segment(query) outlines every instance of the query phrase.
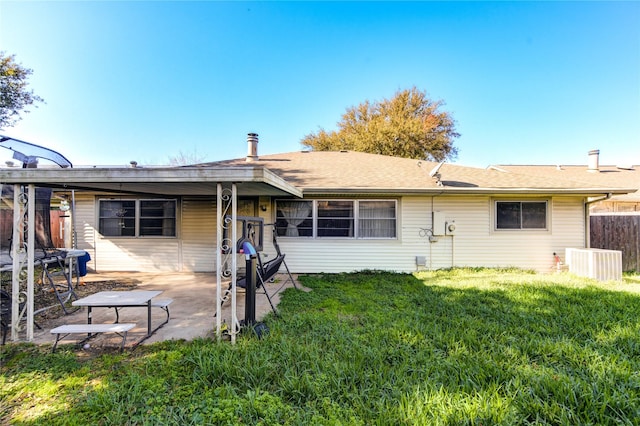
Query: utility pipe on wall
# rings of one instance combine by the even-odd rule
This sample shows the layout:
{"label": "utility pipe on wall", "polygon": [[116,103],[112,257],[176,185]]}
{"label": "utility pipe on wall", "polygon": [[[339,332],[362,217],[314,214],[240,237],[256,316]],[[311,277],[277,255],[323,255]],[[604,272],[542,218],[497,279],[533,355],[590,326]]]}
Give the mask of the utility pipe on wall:
{"label": "utility pipe on wall", "polygon": [[[444,191],[442,191],[437,194],[431,196],[431,215],[430,213],[431,227],[430,229],[432,237],[435,234],[433,233],[434,227],[434,200],[436,196],[442,195]],[[432,241],[430,237],[429,240],[429,270],[433,270],[433,252],[432,248],[433,244],[436,241]]]}
{"label": "utility pipe on wall", "polygon": [[601,197],[593,200],[589,200],[585,201],[585,213],[584,211],[585,217],[585,248],[590,248],[590,221],[589,206],[594,203],[607,200],[612,197],[612,193],[609,193]]}

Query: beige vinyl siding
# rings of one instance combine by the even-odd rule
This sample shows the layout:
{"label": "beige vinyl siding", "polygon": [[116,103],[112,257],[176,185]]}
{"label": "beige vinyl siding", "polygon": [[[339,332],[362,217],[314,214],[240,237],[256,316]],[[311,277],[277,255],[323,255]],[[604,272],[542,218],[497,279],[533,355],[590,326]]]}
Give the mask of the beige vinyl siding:
{"label": "beige vinyl siding", "polygon": [[180,223],[181,233],[180,233],[182,244],[182,270],[196,272],[211,272],[215,270],[216,252],[215,253],[216,241],[216,215],[215,202],[212,200],[183,199],[182,206],[181,225]]}
{"label": "beige vinyl siding", "polygon": [[584,245],[584,234],[583,203],[580,197],[548,197],[549,229],[544,231],[495,231],[492,212],[494,197],[454,197],[438,197],[435,209],[445,212],[447,218],[456,220],[456,231],[454,236],[439,237],[439,241],[432,246],[433,269],[446,268],[453,266],[488,267],[508,267],[512,266],[544,272],[549,272],[553,265],[553,252],[564,255],[564,248]]}
{"label": "beige vinyl siding", "polygon": [[564,263],[565,248],[584,248],[586,240],[585,215],[585,207],[583,198],[572,197],[558,197],[553,200],[554,209],[553,224],[552,222],[553,232],[553,251],[559,255]]}
{"label": "beige vinyl siding", "polygon": [[[492,210],[493,198],[489,196],[436,196],[432,197],[404,197],[398,202],[399,236],[398,240],[374,240],[291,238],[280,238],[280,244],[286,254],[287,263],[292,272],[343,272],[367,269],[378,269],[408,272],[416,271],[415,256],[426,256],[426,269],[439,269],[457,266],[482,267],[507,267],[512,266],[549,273],[553,265],[553,252],[563,255],[566,247],[581,247],[584,243],[583,203],[581,197],[547,197],[550,215],[549,229],[544,231],[520,231],[506,232],[494,231]],[[432,226],[432,211],[439,211],[446,222],[456,221],[455,235],[436,236],[437,242],[428,242]]]}
{"label": "beige vinyl siding", "polygon": [[[489,208],[488,197],[461,197],[439,196],[434,198],[433,211],[441,213],[444,222],[455,222],[456,228],[455,235],[436,235],[437,241],[429,244],[429,253],[427,257],[427,269],[439,269],[457,266],[484,266],[492,257],[487,251],[487,237],[489,233]],[[443,226],[443,224],[434,224]]]}
{"label": "beige vinyl siding", "polygon": [[[425,256],[427,269],[440,269],[454,266],[487,267],[504,267],[513,266],[547,272],[553,270],[553,252],[560,254],[563,260],[565,247],[584,247],[584,206],[582,197],[548,197],[550,218],[548,231],[494,231],[492,208],[495,199],[490,196],[411,196],[398,199],[398,239],[294,238],[279,237],[279,242],[290,270],[295,273],[347,272],[369,269],[409,272],[417,271],[416,256]],[[78,247],[88,250],[93,258],[89,266],[99,271],[192,271],[203,272],[215,270],[216,216],[214,200],[186,199],[181,203],[178,238],[104,238],[97,233],[97,199],[93,196],[81,195],[76,197],[76,210],[78,237]],[[456,223],[455,235],[437,236],[437,241],[430,242],[429,237],[432,227],[432,211],[439,211],[443,220]],[[263,257],[267,261],[275,256],[271,242],[272,227],[266,227]],[[260,213],[265,219],[265,223],[271,223],[273,215],[271,203],[265,202],[269,210]],[[238,263],[242,266],[243,259],[239,257]]]}
{"label": "beige vinyl siding", "polygon": [[78,247],[88,250],[92,258],[88,266],[97,271],[144,271],[148,272],[165,271],[180,271],[180,244],[178,238],[105,238],[98,233],[98,217],[97,208],[99,196],[78,195],[76,199],[76,212],[78,236]]}
{"label": "beige vinyl siding", "polygon": [[[103,197],[91,195],[76,196],[76,216],[78,223],[78,247],[89,251],[92,258],[89,267],[97,271],[139,271],[152,272],[171,271],[214,272],[216,265],[216,208],[214,199],[184,199],[179,203],[178,232],[177,238],[137,238],[117,237],[105,238],[98,233],[98,200]],[[269,226],[265,231],[265,259],[272,258],[275,252],[271,243],[271,230]],[[264,213],[268,218],[271,209]],[[239,265],[243,261],[238,257]]]}
{"label": "beige vinyl siding", "polygon": [[132,238],[108,239],[100,237],[96,240],[99,256],[97,260],[97,267],[99,271],[131,271],[160,272],[165,271],[174,272],[179,271],[179,244],[176,238],[162,240],[158,239]]}
{"label": "beige vinyl siding", "polygon": [[420,236],[420,230],[429,225],[425,207],[427,203],[427,199],[423,197],[406,198],[398,200],[398,239],[359,239],[337,238],[292,238],[280,237],[279,242],[290,270],[296,272],[318,273],[323,272],[347,272],[368,269],[375,269],[403,272],[416,271],[415,256],[422,255],[427,247],[427,239]]}
{"label": "beige vinyl siding", "polygon": [[95,240],[97,232],[94,227],[95,223],[95,207],[94,196],[80,193],[76,193],[75,198],[74,216],[75,218],[75,228],[77,235],[77,248],[82,249],[87,251],[91,257],[91,261],[86,265],[91,269],[96,269],[96,259],[97,257]]}

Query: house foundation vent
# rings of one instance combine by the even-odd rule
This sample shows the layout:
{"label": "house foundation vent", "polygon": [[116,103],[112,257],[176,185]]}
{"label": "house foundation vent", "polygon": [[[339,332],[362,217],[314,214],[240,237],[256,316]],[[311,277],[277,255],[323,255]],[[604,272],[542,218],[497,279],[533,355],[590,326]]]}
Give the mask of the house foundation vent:
{"label": "house foundation vent", "polygon": [[569,272],[579,276],[586,277],[602,281],[607,281],[611,280],[618,281],[622,281],[622,252],[615,250],[609,250],[589,248],[585,249],[567,248],[565,251],[565,261],[569,268]]}

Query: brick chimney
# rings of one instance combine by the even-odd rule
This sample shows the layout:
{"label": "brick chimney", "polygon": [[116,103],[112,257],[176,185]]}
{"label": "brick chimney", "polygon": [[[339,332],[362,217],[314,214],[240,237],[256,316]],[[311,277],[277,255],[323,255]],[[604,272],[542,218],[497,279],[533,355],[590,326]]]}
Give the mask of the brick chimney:
{"label": "brick chimney", "polygon": [[591,172],[599,172],[599,150],[592,150],[588,153],[589,157],[588,166],[588,171]]}
{"label": "brick chimney", "polygon": [[248,133],[247,135],[248,153],[246,159],[247,163],[248,162],[258,161],[258,133]]}

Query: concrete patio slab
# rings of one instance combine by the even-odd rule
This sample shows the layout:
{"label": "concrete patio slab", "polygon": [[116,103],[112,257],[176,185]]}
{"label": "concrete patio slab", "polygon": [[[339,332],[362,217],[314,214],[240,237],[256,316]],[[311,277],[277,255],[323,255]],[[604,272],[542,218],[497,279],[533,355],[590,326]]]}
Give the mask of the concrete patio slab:
{"label": "concrete patio slab", "polygon": [[[202,337],[213,337],[215,333],[216,291],[216,273],[160,273],[110,272],[108,273],[90,273],[83,279],[86,287],[100,281],[115,281],[136,283],[136,290],[162,290],[161,298],[172,298],[173,302],[170,306],[170,321],[141,343],[146,344],[167,340],[191,340]],[[34,344],[52,344],[56,338],[49,331],[55,327],[67,324],[81,324],[87,322],[87,309],[83,308],[74,313],[46,321],[42,330],[34,329]],[[145,307],[119,308],[119,322],[133,322],[138,325],[128,333],[126,348],[134,346],[136,342],[145,337],[147,324]],[[274,282],[265,285],[275,307],[279,303],[281,292],[295,286],[287,274],[278,274]],[[89,340],[90,347],[118,347],[120,339],[117,335],[103,334]],[[115,321],[115,310],[108,308],[93,308],[91,320],[95,323],[111,323]],[[256,295],[256,320],[260,320],[273,311],[265,295],[259,289]],[[237,317],[241,321],[245,315],[245,294],[243,289],[239,289],[237,295]],[[152,324],[161,324],[167,315],[160,308],[153,308]],[[223,304],[221,317],[227,324],[231,324],[231,302]],[[82,335],[73,335],[61,341],[62,345],[83,339]],[[223,293],[229,285],[223,283]],[[296,281],[297,288],[302,288]]]}

